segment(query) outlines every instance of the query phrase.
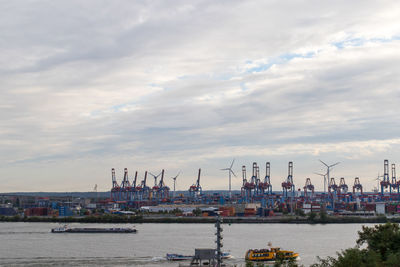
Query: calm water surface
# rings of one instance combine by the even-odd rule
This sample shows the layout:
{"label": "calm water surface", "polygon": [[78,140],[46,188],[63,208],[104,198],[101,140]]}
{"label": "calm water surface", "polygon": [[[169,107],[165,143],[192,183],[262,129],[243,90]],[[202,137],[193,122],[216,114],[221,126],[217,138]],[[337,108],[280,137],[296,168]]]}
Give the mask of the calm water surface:
{"label": "calm water surface", "polygon": [[[215,229],[213,224],[135,224],[138,234],[50,234],[50,229],[61,225],[54,223],[0,223],[0,265],[25,266],[133,266],[179,266],[176,262],[169,262],[165,260],[165,253],[194,254],[194,248],[215,248]],[[229,251],[235,258],[226,262],[244,266],[244,254],[248,248],[265,248],[269,240],[275,246],[298,252],[301,258],[300,263],[306,266],[316,262],[316,256],[322,256],[335,255],[336,251],[354,246],[357,235],[357,231],[361,229],[361,224],[333,224],[325,225],[283,224],[223,224],[224,250]],[[95,224],[80,224],[72,223],[69,227],[132,227],[131,223],[123,225]]]}

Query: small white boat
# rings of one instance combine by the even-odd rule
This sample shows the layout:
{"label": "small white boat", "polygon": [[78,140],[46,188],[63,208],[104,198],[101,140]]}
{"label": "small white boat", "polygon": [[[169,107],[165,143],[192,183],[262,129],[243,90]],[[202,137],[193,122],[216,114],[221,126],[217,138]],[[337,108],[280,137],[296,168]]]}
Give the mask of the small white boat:
{"label": "small white boat", "polygon": [[191,260],[193,256],[190,256],[178,254],[167,254],[166,257],[167,260],[172,261],[176,261]]}

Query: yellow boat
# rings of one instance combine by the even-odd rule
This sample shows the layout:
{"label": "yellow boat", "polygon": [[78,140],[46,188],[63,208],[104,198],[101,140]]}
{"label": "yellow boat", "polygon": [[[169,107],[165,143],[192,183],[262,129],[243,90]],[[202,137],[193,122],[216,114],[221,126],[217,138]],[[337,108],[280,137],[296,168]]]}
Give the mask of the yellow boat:
{"label": "yellow boat", "polygon": [[277,247],[273,247],[269,249],[251,249],[246,252],[245,259],[247,261],[275,261],[279,259],[286,260],[295,260],[299,257],[299,253],[294,253],[293,251],[281,250]]}

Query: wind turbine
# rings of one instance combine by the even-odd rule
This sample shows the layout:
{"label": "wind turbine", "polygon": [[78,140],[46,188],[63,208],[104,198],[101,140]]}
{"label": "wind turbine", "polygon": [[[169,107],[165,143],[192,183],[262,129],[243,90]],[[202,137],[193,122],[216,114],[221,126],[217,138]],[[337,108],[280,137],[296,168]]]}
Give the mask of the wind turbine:
{"label": "wind turbine", "polygon": [[159,173],[161,174],[155,175],[150,172],[149,173],[150,175],[154,177],[155,181],[155,186],[157,186],[157,179],[162,173],[163,172]]}
{"label": "wind turbine", "polygon": [[223,170],[228,170],[229,172],[229,197],[231,200],[232,195],[231,194],[231,174],[233,174],[236,178],[236,176],[232,169],[235,159],[234,158],[229,168],[220,169]]}
{"label": "wind turbine", "polygon": [[175,197],[175,192],[176,180],[179,175],[181,172],[180,170],[177,175],[174,177],[170,177],[173,179],[174,183],[174,190],[173,197]]}
{"label": "wind turbine", "polygon": [[377,189],[376,187],[377,192],[379,192],[380,182],[380,178],[384,177],[382,174],[381,176],[379,172],[377,178],[373,179],[373,181],[377,181]]}
{"label": "wind turbine", "polygon": [[[329,178],[330,168],[331,168],[339,164],[341,162],[334,163],[336,164],[329,165],[324,162],[322,160],[318,160],[327,167],[327,172],[326,174],[328,182],[329,180],[330,176]],[[324,195],[326,192],[326,183],[324,179]]]}

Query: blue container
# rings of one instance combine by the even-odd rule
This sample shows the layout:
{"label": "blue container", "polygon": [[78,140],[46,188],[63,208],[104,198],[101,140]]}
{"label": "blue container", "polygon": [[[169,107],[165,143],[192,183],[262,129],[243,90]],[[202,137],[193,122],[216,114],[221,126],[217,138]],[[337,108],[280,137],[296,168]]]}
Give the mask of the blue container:
{"label": "blue container", "polygon": [[73,212],[72,211],[69,207],[65,206],[61,206],[60,208],[59,206],[59,216],[62,217],[73,216]]}

